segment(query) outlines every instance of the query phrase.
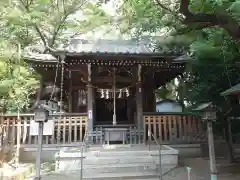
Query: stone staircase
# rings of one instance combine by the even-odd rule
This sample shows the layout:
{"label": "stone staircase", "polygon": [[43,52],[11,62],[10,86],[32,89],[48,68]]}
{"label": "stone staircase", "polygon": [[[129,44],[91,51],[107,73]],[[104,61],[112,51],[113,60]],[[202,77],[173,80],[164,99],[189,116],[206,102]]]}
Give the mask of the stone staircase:
{"label": "stone staircase", "polygon": [[[171,161],[171,157],[168,162],[167,158],[164,161],[164,156],[168,156],[172,153],[163,154],[161,155],[162,159],[162,166],[159,165],[159,152],[157,148],[153,149],[150,152],[147,147],[143,145],[133,146],[123,145],[119,146],[115,145],[116,146],[97,147],[93,147],[89,148],[87,152],[82,153],[78,148],[68,148],[64,149],[57,154],[56,169],[56,173],[43,177],[43,180],[62,179],[59,177],[71,178],[71,180],[80,179],[82,173],[83,179],[88,180],[120,180],[127,179],[131,180],[146,179],[159,179],[160,173],[160,166],[163,175],[177,166],[176,161]],[[84,158],[81,165],[81,154]],[[163,151],[169,151],[168,149],[163,147]],[[82,165],[82,172],[81,170]]]}

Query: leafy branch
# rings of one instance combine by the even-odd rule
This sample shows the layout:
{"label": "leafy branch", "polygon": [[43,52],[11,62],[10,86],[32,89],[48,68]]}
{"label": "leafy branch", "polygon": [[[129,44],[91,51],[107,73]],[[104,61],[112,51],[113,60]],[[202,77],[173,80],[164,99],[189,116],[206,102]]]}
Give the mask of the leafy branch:
{"label": "leafy branch", "polygon": [[179,12],[182,13],[185,17],[184,23],[188,25],[196,23],[200,23],[198,27],[195,27],[195,29],[200,29],[208,27],[218,26],[226,30],[229,34],[231,36],[235,39],[240,39],[240,27],[238,22],[230,13],[223,10],[220,12],[208,13],[194,13],[189,10],[190,2],[190,0],[180,0],[180,7]]}
{"label": "leafy branch", "polygon": [[[39,36],[42,42],[45,47],[45,51],[44,52],[50,51],[50,52],[55,50],[53,49],[57,38],[60,32],[64,27],[69,17],[82,9],[83,5],[85,5],[87,1],[85,0],[75,0],[67,4],[62,4],[62,6],[61,6],[58,1],[56,4],[52,2],[51,1],[52,9],[57,9],[57,12],[53,12],[55,13],[58,20],[55,21],[53,26],[52,29],[53,29],[51,35],[47,36],[44,32],[36,22],[32,21],[31,24],[34,28]],[[30,7],[34,5],[32,0],[30,3],[28,0],[19,0],[22,6],[25,10],[28,15],[30,15],[34,12],[30,9],[37,10],[35,9]]]}

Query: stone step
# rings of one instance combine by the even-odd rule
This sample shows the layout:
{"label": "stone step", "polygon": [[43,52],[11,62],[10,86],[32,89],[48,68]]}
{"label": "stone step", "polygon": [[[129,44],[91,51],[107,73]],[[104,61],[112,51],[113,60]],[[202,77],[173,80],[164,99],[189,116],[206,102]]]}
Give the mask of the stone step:
{"label": "stone step", "polygon": [[[95,174],[91,174],[91,176],[85,177],[87,176],[83,174],[83,180],[116,180],[139,179],[143,179],[156,178],[157,176],[157,174],[156,173],[148,172],[128,172],[126,173],[107,173]],[[66,178],[70,180],[79,180],[80,178],[80,172],[69,172],[67,173],[56,173],[44,176],[43,176],[41,180],[66,180]]]}
{"label": "stone step", "polygon": [[117,150],[113,151],[90,151],[82,153],[80,152],[82,151],[64,151],[60,152],[55,156],[58,157],[60,156],[64,158],[71,157],[77,157],[81,156],[81,153],[83,156],[92,157],[101,157],[118,156],[127,156],[125,155],[132,156],[142,156],[155,155],[159,154],[159,151],[155,150],[157,151],[140,150],[136,151],[126,151],[128,150],[120,151]]}
{"label": "stone step", "polygon": [[135,156],[137,157],[130,156],[126,156],[126,155],[122,157],[115,157],[117,156],[109,157],[87,157],[83,160],[85,164],[86,163],[105,163],[103,164],[108,163],[120,163],[137,162],[148,162],[153,160],[154,158],[150,156]]}
{"label": "stone step", "polygon": [[[94,173],[88,172],[90,173],[83,172],[83,180],[141,180],[146,179],[151,180],[160,179],[158,178],[160,174],[161,173],[154,171],[149,171],[145,170],[147,171],[135,172],[126,172],[122,171],[113,173],[114,172],[104,172]],[[66,178],[68,179],[75,180],[79,180],[80,178],[81,171],[79,170],[75,171],[69,171],[61,172],[43,176],[42,179],[43,180],[65,180]],[[170,171],[173,167],[171,166],[163,166],[162,169],[162,173],[163,175]]]}
{"label": "stone step", "polygon": [[[150,164],[127,164],[113,165],[96,166],[83,166],[83,171],[88,174],[105,173],[113,173],[130,172],[141,172],[145,171],[150,172],[156,172],[157,170],[157,169],[155,165],[151,163],[152,164],[148,163]],[[69,168],[65,168],[64,167],[65,171],[74,170],[78,170],[75,168],[70,167]],[[80,169],[81,168],[77,169],[80,170]]]}
{"label": "stone step", "polygon": [[[111,180],[154,180],[159,180],[160,172],[152,174],[148,173],[140,173],[145,175],[141,177],[136,176],[136,173],[126,173],[116,177],[111,178],[109,177],[106,179]],[[80,170],[76,170],[78,171],[71,171],[67,173],[66,172],[62,172],[45,175],[42,175],[42,179],[40,180],[64,180],[68,179],[75,180],[80,180]],[[174,168],[174,169],[171,167],[164,167],[163,170],[162,174],[164,180],[179,180],[178,176],[179,178],[179,175],[181,179],[184,179],[181,175],[183,170],[185,180],[187,180],[186,168]],[[94,178],[94,180],[104,180],[104,177],[100,176],[99,175],[99,179]],[[34,180],[34,176],[33,176],[25,180]],[[86,177],[82,179],[85,180],[91,180],[91,178],[86,178]],[[124,175],[124,177],[121,176]],[[128,175],[127,177],[125,176]]]}
{"label": "stone step", "polygon": [[97,168],[89,169],[91,168],[85,169],[84,170],[84,175],[88,177],[92,175],[93,174],[99,174],[101,175],[103,173],[134,173],[132,172],[137,173],[148,172],[148,173],[152,172],[153,173],[157,172],[157,171],[156,167],[152,166],[137,166],[133,167],[126,167],[116,168],[112,167],[104,168]]}
{"label": "stone step", "polygon": [[[101,167],[105,167],[109,166],[116,167],[117,165],[122,166],[131,165],[135,164],[135,166],[139,165],[143,165],[143,166],[151,164],[154,165],[154,159],[150,156],[148,157],[138,157],[134,158],[130,157],[120,158],[107,158],[109,159],[103,158],[95,158],[87,159],[89,158],[83,159],[83,165],[84,169],[87,165],[87,167],[97,167],[95,166]],[[61,170],[70,169],[80,169],[81,167],[81,159],[76,160],[72,159],[66,159],[58,162],[57,167],[57,169]]]}
{"label": "stone step", "polygon": [[127,156],[125,155],[134,156],[143,156],[147,155],[154,154],[158,153],[158,151],[150,151],[146,150],[130,151],[125,150],[123,151],[119,151],[115,150],[117,151],[109,151],[111,152],[105,151],[93,151],[85,153],[86,155],[91,156],[97,156],[108,157],[109,155],[116,156]]}
{"label": "stone step", "polygon": [[133,173],[133,172],[137,173],[141,173],[146,172],[150,173],[150,172],[154,174],[158,172],[160,172],[161,169],[165,173],[176,167],[174,165],[170,166],[161,166],[163,167],[158,166],[158,167],[154,165],[131,165],[133,166],[129,166],[123,167],[125,166],[112,167],[108,167],[90,168],[84,168],[83,173],[85,173],[85,176],[89,177],[90,174],[90,176],[93,174],[110,173]]}
{"label": "stone step", "polygon": [[148,163],[135,163],[119,164],[114,164],[114,166],[109,166],[108,164],[100,165],[97,164],[93,165],[84,165],[84,169],[95,168],[93,169],[97,168],[95,169],[104,168],[120,168],[124,167],[128,168],[137,167],[152,167],[150,166],[156,167],[156,165],[151,162],[146,162]]}

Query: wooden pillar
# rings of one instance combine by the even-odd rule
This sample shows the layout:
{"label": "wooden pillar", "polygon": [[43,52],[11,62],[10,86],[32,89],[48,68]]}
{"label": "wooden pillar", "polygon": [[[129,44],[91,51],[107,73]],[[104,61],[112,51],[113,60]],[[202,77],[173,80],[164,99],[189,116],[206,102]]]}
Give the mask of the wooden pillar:
{"label": "wooden pillar", "polygon": [[94,116],[93,121],[93,125],[97,124],[96,123],[96,98],[97,94],[96,89],[91,90],[93,91],[93,118]]}
{"label": "wooden pillar", "polygon": [[87,92],[87,101],[88,117],[88,132],[92,132],[93,130],[93,89],[91,81],[91,74],[92,76],[91,68],[91,64],[86,65],[88,66],[88,77]]}
{"label": "wooden pillar", "polygon": [[146,79],[144,84],[143,85],[143,90],[144,98],[143,103],[144,101],[143,106],[143,111],[146,112],[155,112],[156,110],[156,106],[155,91],[155,87],[154,87],[155,85],[153,74],[147,74],[145,75],[145,79]]}
{"label": "wooden pillar", "polygon": [[69,69],[69,97],[68,101],[69,105],[68,112],[71,113],[72,113],[72,73]]}
{"label": "wooden pillar", "polygon": [[141,76],[142,72],[142,67],[139,63],[138,68],[138,82],[136,86],[136,103],[137,119],[137,124],[138,130],[142,130],[143,128],[143,114],[142,99],[142,83],[141,85],[142,80]]}

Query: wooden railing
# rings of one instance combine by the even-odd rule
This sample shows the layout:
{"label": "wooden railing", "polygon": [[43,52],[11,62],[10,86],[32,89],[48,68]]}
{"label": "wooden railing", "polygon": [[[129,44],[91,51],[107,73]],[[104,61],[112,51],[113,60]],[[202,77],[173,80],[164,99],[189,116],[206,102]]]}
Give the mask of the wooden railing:
{"label": "wooden railing", "polygon": [[188,113],[189,114],[183,113],[144,113],[143,117],[144,121],[144,127],[145,141],[148,141],[148,132],[152,133],[160,142],[166,144],[187,143],[196,143],[200,141],[203,134],[201,121],[199,117],[195,115]]}
{"label": "wooden railing", "polygon": [[[87,121],[88,119],[87,114],[69,113],[63,113],[62,115],[58,114],[50,115],[49,120],[54,122],[54,131],[52,135],[44,135],[43,140],[43,145],[58,145],[73,144],[78,142],[82,140],[87,129]],[[17,144],[17,132],[18,126],[17,115],[11,115],[4,115],[0,116],[0,122],[2,131],[4,129],[8,138],[9,143],[15,145]],[[33,145],[37,144],[37,136],[30,136],[30,123],[34,118],[34,114],[20,114],[20,118],[21,122],[20,124],[21,128],[19,128],[21,132],[21,145]]]}

